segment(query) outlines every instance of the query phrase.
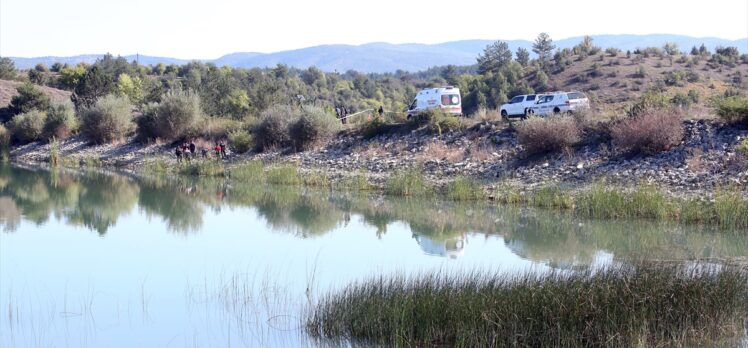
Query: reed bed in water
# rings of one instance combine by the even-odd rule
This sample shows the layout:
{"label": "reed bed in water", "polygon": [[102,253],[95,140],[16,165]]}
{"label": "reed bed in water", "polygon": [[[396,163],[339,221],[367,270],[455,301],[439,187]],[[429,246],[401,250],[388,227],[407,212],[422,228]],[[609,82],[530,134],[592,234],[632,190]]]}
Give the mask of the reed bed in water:
{"label": "reed bed in water", "polygon": [[385,345],[446,346],[656,346],[709,342],[715,338],[743,334],[748,307],[748,276],[744,268],[701,264],[636,263],[576,272],[523,273],[518,275],[478,272],[459,275],[436,273],[414,276],[385,276],[349,285],[341,291],[327,294],[306,314],[306,329],[312,337],[326,339],[343,339]]}

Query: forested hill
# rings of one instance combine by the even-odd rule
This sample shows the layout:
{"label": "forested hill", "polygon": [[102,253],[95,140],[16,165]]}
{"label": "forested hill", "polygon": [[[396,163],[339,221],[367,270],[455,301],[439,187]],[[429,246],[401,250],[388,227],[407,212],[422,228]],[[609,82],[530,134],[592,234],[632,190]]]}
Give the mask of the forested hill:
{"label": "forested hill", "polygon": [[[216,59],[203,61],[223,66],[250,68],[255,67],[273,67],[280,64],[302,69],[314,66],[326,72],[353,70],[368,73],[394,72],[398,70],[415,72],[424,70],[434,66],[475,64],[475,59],[492,40],[465,40],[434,44],[403,44],[373,43],[361,45],[325,45],[272,53],[241,52],[228,54]],[[648,47],[660,47],[666,43],[672,43],[684,50],[704,44],[706,48],[713,51],[717,46],[735,46],[742,52],[748,52],[748,38],[737,40],[730,40],[715,38],[697,38],[686,36],[659,34],[646,35],[593,35],[594,43],[603,48],[614,47],[624,51]],[[74,65],[80,62],[91,64],[104,55],[98,54],[92,54],[69,57],[43,57],[29,58],[11,57],[17,69],[30,69],[40,63],[50,66],[56,62]],[[191,60],[148,56],[143,54],[124,56],[129,61],[136,60],[143,65],[155,65],[159,63],[183,65]],[[525,40],[505,40],[511,50],[515,51],[520,47],[531,51],[532,42]],[[572,47],[581,41],[582,36],[553,41],[559,49]]]}

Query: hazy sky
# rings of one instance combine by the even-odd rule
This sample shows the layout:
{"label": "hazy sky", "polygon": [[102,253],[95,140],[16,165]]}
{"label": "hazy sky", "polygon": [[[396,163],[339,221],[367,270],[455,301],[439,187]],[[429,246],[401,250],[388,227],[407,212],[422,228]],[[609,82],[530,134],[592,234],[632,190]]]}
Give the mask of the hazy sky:
{"label": "hazy sky", "polygon": [[54,55],[63,56],[89,53],[142,54],[183,58],[210,59],[232,52],[271,52],[323,44],[358,44],[372,42],[408,43],[436,43],[466,39],[533,39],[543,30],[556,39],[591,34],[639,34],[662,33],[733,39],[748,37],[748,0],[677,1],[673,0],[632,0],[620,1],[566,0],[562,1],[542,0],[520,1],[476,0],[430,1],[384,0],[367,1],[341,0],[292,1],[288,0],[253,1],[219,0],[0,0],[0,56],[35,56]]}

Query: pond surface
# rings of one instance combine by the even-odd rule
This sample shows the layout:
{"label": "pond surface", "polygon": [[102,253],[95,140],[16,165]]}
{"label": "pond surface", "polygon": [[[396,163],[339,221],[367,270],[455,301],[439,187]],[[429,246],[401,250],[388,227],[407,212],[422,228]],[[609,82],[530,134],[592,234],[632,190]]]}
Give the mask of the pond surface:
{"label": "pond surface", "polygon": [[444,201],[385,198],[375,194],[336,192],[235,183],[215,179],[145,178],[102,172],[83,172],[0,166],[0,347],[271,347],[316,346],[300,328],[304,310],[320,295],[355,281],[390,273],[413,274],[430,271],[457,272],[492,269],[511,272],[596,266],[631,257],[669,260],[748,257],[748,238],[745,233],[646,221],[592,221],[557,212],[480,204],[457,204]]}

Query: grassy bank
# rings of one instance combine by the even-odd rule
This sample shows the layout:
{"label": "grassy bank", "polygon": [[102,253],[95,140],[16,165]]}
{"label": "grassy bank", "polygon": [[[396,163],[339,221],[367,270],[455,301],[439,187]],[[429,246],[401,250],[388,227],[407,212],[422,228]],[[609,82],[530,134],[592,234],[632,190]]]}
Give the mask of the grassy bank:
{"label": "grassy bank", "polygon": [[585,271],[573,274],[560,272],[542,274],[529,273],[513,276],[475,272],[461,275],[428,274],[415,277],[389,276],[353,284],[339,292],[325,295],[306,316],[306,330],[314,337],[330,339],[350,339],[386,345],[431,346],[660,346],[707,342],[715,338],[742,334],[748,303],[748,277],[744,269],[726,267],[718,272],[716,267],[689,267],[685,265],[639,264],[612,267],[599,272]]}
{"label": "grassy bank", "polygon": [[171,166],[160,160],[147,160],[143,167],[145,171],[160,173],[177,173],[198,176],[227,176],[233,180],[284,185],[298,185],[349,190],[365,190],[378,189],[389,195],[407,197],[435,197],[440,196],[452,201],[485,201],[489,199],[498,203],[572,211],[582,217],[601,219],[646,219],[675,221],[680,223],[717,225],[726,229],[748,229],[748,201],[743,196],[740,187],[716,188],[712,199],[688,198],[675,197],[654,185],[644,184],[626,187],[599,182],[585,187],[563,187],[548,183],[532,190],[524,190],[518,186],[500,182],[490,195],[486,194],[483,184],[469,177],[459,176],[439,187],[431,183],[422,172],[416,169],[405,169],[392,173],[382,186],[378,187],[369,183],[364,172],[333,180],[323,170],[301,171],[294,165],[286,163],[266,165],[259,161],[251,161],[229,166],[213,160],[201,160]]}

